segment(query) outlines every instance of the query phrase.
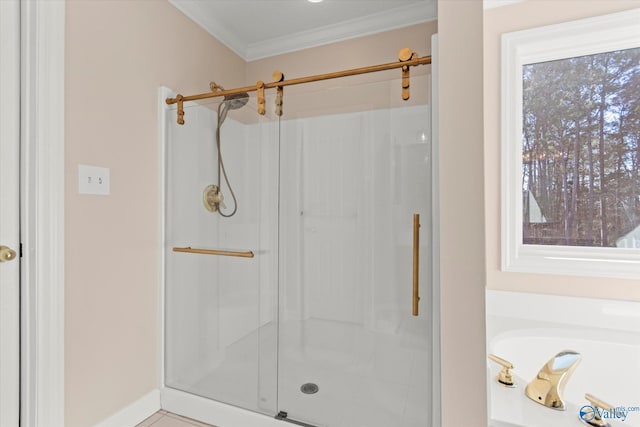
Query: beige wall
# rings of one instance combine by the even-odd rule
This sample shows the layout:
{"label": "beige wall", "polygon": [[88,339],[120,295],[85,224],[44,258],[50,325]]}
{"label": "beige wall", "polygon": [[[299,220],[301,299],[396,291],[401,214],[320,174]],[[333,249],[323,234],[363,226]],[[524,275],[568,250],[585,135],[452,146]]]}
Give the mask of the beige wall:
{"label": "beige wall", "polygon": [[485,292],[485,269],[483,137],[482,1],[438,0],[439,54],[440,197],[441,317],[441,341],[442,427],[472,427],[487,426],[485,330],[484,298]]}
{"label": "beige wall", "polygon": [[[431,55],[431,37],[437,30],[437,23],[433,21],[382,33],[289,53],[249,62],[247,67],[246,84],[255,84],[259,79],[270,83],[272,73],[276,70],[282,71],[286,79],[290,79],[398,61],[398,53],[401,48],[408,47],[421,56]],[[401,78],[401,70],[391,70],[380,72],[295,86],[285,87],[284,110],[284,119],[295,117],[298,113],[312,109],[318,114],[343,112],[341,97],[351,98],[343,104],[353,105],[354,97],[367,109],[380,107],[381,97],[374,94],[366,95],[372,86],[363,86],[364,83],[383,82]],[[429,79],[414,79],[412,97],[408,103],[419,102],[425,103],[424,95],[430,96]],[[398,80],[397,86],[387,88],[384,84],[376,85],[376,90],[389,90],[389,105],[408,105],[401,98],[401,85]],[[426,75],[430,73],[430,65],[411,68],[411,76]],[[272,111],[274,106],[268,105],[267,110]],[[303,92],[305,97],[295,97]],[[329,90],[340,86],[341,90]],[[266,92],[273,94],[273,89]]]}
{"label": "beige wall", "polygon": [[[158,387],[158,275],[159,215],[157,104],[157,90],[161,84],[188,93],[207,91],[209,82],[215,77],[229,86],[242,85],[246,63],[164,1],[68,1],[66,6],[65,155],[66,169],[65,182],[65,273],[65,427],[86,427],[94,425]],[[111,195],[106,197],[79,195],[77,189],[77,164],[85,164],[109,167],[111,174]]]}
{"label": "beige wall", "polygon": [[[325,73],[377,64],[397,61],[399,48],[408,47],[422,56],[431,54],[431,35],[437,31],[437,23],[433,21],[400,29],[331,44],[248,62],[246,84],[253,84],[258,80],[271,81],[271,73],[276,70],[282,71],[288,79],[293,78]],[[368,75],[375,80],[378,73]],[[332,84],[336,84],[335,79]],[[420,69],[416,68],[411,71]]]}
{"label": "beige wall", "polygon": [[640,280],[577,277],[512,273],[504,273],[500,271],[500,155],[500,35],[503,33],[605,14],[638,7],[638,1],[617,1],[611,0],[591,1],[555,0],[531,0],[526,2],[484,11],[484,70],[485,158],[485,181],[486,219],[487,288],[494,289],[576,296],[633,300],[640,301]]}

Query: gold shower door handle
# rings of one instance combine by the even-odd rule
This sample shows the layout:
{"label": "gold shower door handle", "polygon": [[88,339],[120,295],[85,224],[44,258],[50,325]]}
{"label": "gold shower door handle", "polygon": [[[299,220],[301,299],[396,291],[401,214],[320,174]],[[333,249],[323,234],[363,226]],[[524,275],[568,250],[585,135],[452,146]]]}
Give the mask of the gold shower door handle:
{"label": "gold shower door handle", "polygon": [[420,215],[416,213],[413,216],[413,285],[412,308],[412,316],[418,316],[418,307],[420,298],[419,295],[419,242],[420,220]]}

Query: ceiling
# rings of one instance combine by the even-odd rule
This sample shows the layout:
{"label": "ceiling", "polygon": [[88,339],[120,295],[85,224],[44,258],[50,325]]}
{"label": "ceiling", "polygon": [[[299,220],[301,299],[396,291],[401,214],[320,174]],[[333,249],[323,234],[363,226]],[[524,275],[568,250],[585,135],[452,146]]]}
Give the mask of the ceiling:
{"label": "ceiling", "polygon": [[407,26],[437,19],[436,9],[437,0],[325,0],[320,3],[311,3],[306,0],[168,0],[173,5],[244,59],[249,61],[280,54]]}
{"label": "ceiling", "polygon": [[[312,3],[306,0],[169,0],[170,3],[241,57],[249,61],[366,35],[377,33],[437,19],[437,0],[325,0],[319,3]],[[484,9],[521,2],[527,0],[483,0]]]}

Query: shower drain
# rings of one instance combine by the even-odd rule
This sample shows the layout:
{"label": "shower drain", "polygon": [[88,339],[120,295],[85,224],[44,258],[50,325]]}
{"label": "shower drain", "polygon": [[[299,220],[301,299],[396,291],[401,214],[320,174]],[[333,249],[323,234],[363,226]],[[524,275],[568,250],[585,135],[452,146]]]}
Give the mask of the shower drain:
{"label": "shower drain", "polygon": [[300,388],[301,392],[305,394],[314,394],[318,392],[319,390],[319,386],[314,383],[304,383]]}

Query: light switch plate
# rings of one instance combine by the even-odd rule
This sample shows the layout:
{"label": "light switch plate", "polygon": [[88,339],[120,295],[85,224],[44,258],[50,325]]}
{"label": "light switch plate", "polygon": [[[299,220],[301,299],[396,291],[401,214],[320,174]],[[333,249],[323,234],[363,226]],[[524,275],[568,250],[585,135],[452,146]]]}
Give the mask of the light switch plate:
{"label": "light switch plate", "polygon": [[78,188],[79,194],[110,195],[110,180],[109,178],[110,172],[109,168],[100,167],[85,165],[78,165]]}

